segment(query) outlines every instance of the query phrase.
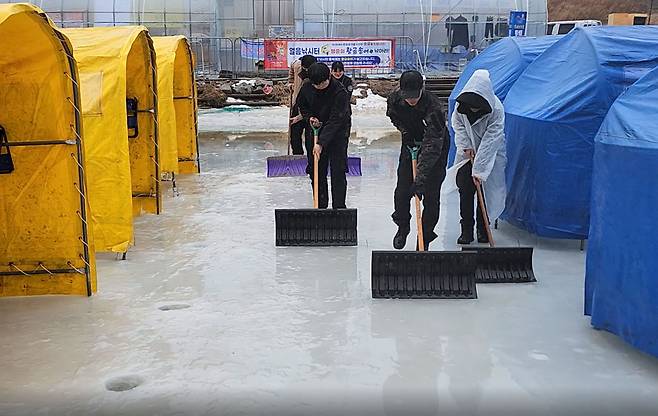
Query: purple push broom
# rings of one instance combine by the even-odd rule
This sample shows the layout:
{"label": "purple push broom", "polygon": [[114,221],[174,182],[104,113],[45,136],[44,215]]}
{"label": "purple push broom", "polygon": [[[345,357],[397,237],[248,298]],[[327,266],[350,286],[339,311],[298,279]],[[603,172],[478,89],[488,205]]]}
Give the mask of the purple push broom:
{"label": "purple push broom", "polygon": [[[287,155],[283,156],[275,156],[267,158],[267,177],[292,177],[307,176],[306,170],[308,163],[307,157],[303,155],[291,155],[291,127],[289,122],[288,127],[288,144]],[[360,157],[348,157],[348,176],[362,176],[361,161]],[[292,117],[292,92],[290,97],[291,109],[289,113],[289,118]]]}

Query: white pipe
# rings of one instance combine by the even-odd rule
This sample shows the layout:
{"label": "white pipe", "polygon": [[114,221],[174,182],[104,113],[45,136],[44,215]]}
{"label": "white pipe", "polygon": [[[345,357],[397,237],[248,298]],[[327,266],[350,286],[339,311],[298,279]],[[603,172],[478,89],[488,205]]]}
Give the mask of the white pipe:
{"label": "white pipe", "polygon": [[430,9],[428,17],[427,28],[428,33],[427,36],[427,41],[425,49],[425,65],[423,66],[427,67],[427,62],[429,50],[429,46],[431,41],[431,31],[432,27],[433,9],[433,0],[430,0]]}
{"label": "white pipe", "polygon": [[[419,0],[420,5],[421,19],[422,26],[423,30],[422,29],[423,43],[423,48],[425,49],[426,40],[425,31],[425,24],[424,13],[423,0]],[[425,54],[425,62],[424,66],[426,67],[427,59],[426,52]]]}
{"label": "white pipe", "polygon": [[336,24],[336,0],[333,0],[331,7],[331,36],[333,39],[334,35],[334,32]]}
{"label": "white pipe", "polygon": [[321,8],[323,19],[322,17],[323,22],[323,26],[324,36],[327,37],[327,28],[328,22],[327,22],[324,20],[328,18],[327,17],[324,5],[324,0],[321,0]]}

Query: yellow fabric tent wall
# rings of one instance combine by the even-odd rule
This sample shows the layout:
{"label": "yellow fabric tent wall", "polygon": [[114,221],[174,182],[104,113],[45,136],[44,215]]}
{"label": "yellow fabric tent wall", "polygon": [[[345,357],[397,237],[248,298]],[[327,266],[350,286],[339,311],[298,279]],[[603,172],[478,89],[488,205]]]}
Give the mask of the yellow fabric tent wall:
{"label": "yellow fabric tent wall", "polygon": [[[184,36],[153,37],[157,57],[160,124],[162,142],[168,143],[162,149],[163,170],[176,173],[196,173],[200,171],[198,151],[196,83],[194,77],[194,63],[190,44]],[[177,162],[178,167],[171,166]]]}
{"label": "yellow fabric tent wall", "polygon": [[0,175],[0,296],[63,294],[90,295],[96,291],[96,276],[93,245],[87,225],[85,166],[79,92],[77,87],[78,73],[69,42],[40,9],[26,4],[0,4],[0,124],[6,131],[15,168],[13,172]]}
{"label": "yellow fabric tent wall", "polygon": [[[62,30],[72,42],[81,77],[82,112],[86,137],[85,145],[87,154],[91,215],[97,251],[126,252],[133,239],[132,215],[143,212],[159,213],[161,205],[158,159],[158,130],[157,121],[155,57],[151,39],[145,27],[124,26],[114,27],[71,29]],[[136,98],[138,102],[139,135],[135,138],[128,138],[126,98]]]}

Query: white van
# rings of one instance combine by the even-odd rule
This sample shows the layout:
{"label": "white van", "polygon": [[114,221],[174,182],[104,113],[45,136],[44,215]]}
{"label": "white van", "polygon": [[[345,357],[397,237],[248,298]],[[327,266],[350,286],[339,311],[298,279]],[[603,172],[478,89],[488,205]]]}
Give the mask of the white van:
{"label": "white van", "polygon": [[563,35],[568,33],[572,30],[577,27],[584,27],[601,26],[603,22],[596,20],[578,20],[576,21],[563,21],[549,22],[547,26],[547,35]]}

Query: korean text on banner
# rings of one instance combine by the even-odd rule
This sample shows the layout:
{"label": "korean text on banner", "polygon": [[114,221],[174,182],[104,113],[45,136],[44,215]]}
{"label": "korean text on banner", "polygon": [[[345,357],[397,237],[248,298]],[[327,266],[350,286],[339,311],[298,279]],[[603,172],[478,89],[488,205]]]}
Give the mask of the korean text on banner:
{"label": "korean text on banner", "polygon": [[340,61],[349,69],[384,69],[393,68],[395,64],[395,39],[296,39],[292,40],[268,39],[265,43],[265,69],[284,69],[297,59],[308,54],[313,55],[321,62],[330,64],[334,61]]}

